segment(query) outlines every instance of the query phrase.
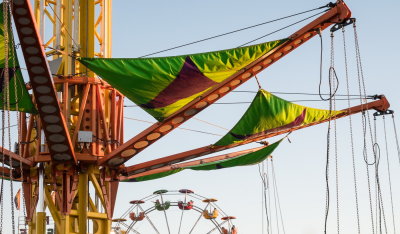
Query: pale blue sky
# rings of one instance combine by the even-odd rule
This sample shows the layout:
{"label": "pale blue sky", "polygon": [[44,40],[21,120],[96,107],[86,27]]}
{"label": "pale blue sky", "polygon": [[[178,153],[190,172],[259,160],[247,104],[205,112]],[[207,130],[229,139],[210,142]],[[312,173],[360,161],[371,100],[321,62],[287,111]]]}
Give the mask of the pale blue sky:
{"label": "pale blue sky", "polygon": [[[322,1],[210,1],[120,1],[114,1],[113,57],[135,57],[265,21],[320,6],[327,3]],[[290,138],[293,144],[285,142],[274,152],[275,164],[284,218],[286,233],[322,233],[325,204],[325,192],[326,124],[295,132]],[[241,233],[261,233],[261,184],[256,166],[252,166],[208,172],[196,172],[186,171],[170,177],[154,181],[121,185],[116,210],[116,216],[128,201],[149,194],[153,191],[162,188],[171,189],[190,188],[201,194],[216,197],[227,213],[237,216],[236,222]],[[398,26],[400,5],[397,1],[349,1],[347,3],[357,19],[359,39],[368,94],[386,94],[396,111],[399,106],[398,80],[399,48],[396,42],[400,34],[400,30]],[[270,91],[317,93],[318,89],[320,48],[318,38],[315,38],[263,72],[259,76],[263,88]],[[342,233],[356,233],[356,223],[348,124],[348,119],[342,119],[338,124],[340,220]],[[127,164],[132,164],[210,144],[220,138],[181,130],[176,130],[133,159]],[[162,56],[201,52],[235,47],[274,30],[292,21],[284,21],[283,23],[273,24],[192,46],[186,47],[157,55]],[[362,233],[370,233],[369,210],[365,166],[362,160],[361,147],[361,123],[359,117],[354,117],[354,123],[356,144],[357,170],[361,217]],[[236,122],[246,108],[246,105],[214,105],[201,113],[196,117],[229,128]],[[346,93],[343,68],[343,49],[341,32],[337,32],[335,38],[336,61],[340,84],[339,93]],[[353,27],[348,27],[346,33],[350,65],[350,76],[353,81],[351,93],[357,93],[356,74],[354,59]],[[182,126],[185,127],[224,134],[222,130],[192,120]],[[149,125],[126,120],[127,138]],[[249,101],[254,97],[250,94],[231,93],[220,102],[241,101]],[[325,79],[329,58],[329,34],[327,30],[323,33],[324,45],[324,67]],[[332,196],[329,229],[332,234],[336,229],[335,196]],[[125,114],[135,118],[151,120],[142,110],[132,108]],[[400,169],[395,152],[395,145],[391,142],[392,170],[396,169],[398,179]],[[266,38],[259,42],[286,37],[299,28],[295,26],[279,34]],[[257,84],[252,79],[237,90],[257,90]],[[328,103],[311,102],[303,103],[299,104],[315,107],[328,108]],[[335,193],[334,163],[331,167],[331,193]],[[287,95],[282,97],[290,100],[305,98]],[[347,104],[343,101],[338,103],[338,107],[345,108]],[[399,187],[397,182],[396,194],[399,195]],[[387,210],[387,220],[392,217]],[[389,197],[385,196],[385,202],[389,202]],[[388,221],[389,231],[392,224]],[[397,198],[397,209],[400,205]],[[383,192],[387,194],[387,186]]]}
{"label": "pale blue sky", "polygon": [[[328,3],[324,1],[273,1],[250,0],[246,1],[208,0],[202,1],[180,0],[158,1],[113,0],[113,57],[137,57],[156,51],[179,45],[324,5]],[[290,138],[292,143],[285,141],[273,154],[278,183],[286,233],[318,234],[323,232],[325,201],[326,124],[294,132]],[[124,212],[130,200],[139,199],[159,189],[175,189],[189,188],[202,195],[218,198],[218,203],[228,214],[238,217],[236,223],[241,233],[252,234],[261,233],[261,183],[256,165],[208,172],[187,171],[158,180],[140,183],[121,183],[115,210],[115,218]],[[400,29],[397,25],[400,21],[400,3],[394,0],[374,1],[346,1],[357,20],[359,40],[368,94],[386,94],[394,110],[399,110],[399,54]],[[316,37],[258,75],[262,86],[269,91],[318,93],[320,40]],[[339,193],[341,233],[356,233],[355,207],[348,122],[348,118],[338,121]],[[129,165],[215,143],[220,137],[179,130],[175,130],[127,163]],[[284,21],[202,43],[157,55],[164,56],[233,48],[294,21]],[[362,159],[362,135],[361,120],[358,116],[353,118],[362,233],[371,233],[365,165]],[[247,107],[246,105],[213,105],[199,114],[198,118],[229,128],[233,126]],[[394,186],[396,216],[400,219],[400,188],[397,179],[400,175],[400,167],[396,154],[391,122],[388,121],[392,175]],[[335,34],[336,67],[340,81],[339,93],[346,93],[343,67],[343,49],[341,31]],[[354,44],[352,27],[347,27],[346,31],[352,86],[351,92],[357,94],[358,90],[354,60]],[[332,199],[328,230],[331,234],[336,231],[335,174],[334,155],[332,155],[330,171]],[[126,140],[148,127],[149,124],[125,120]],[[382,179],[387,222],[390,234],[392,229],[387,182],[387,174],[383,172]],[[191,120],[181,126],[220,134],[226,134],[223,130]],[[324,78],[326,78],[329,61],[330,34],[327,30],[323,33],[324,53]],[[253,94],[230,93],[219,102],[251,101]],[[128,108],[125,113],[127,117],[153,121],[151,117],[138,108]],[[266,38],[260,42],[287,37],[300,27],[295,26],[278,34]],[[253,78],[237,90],[257,91],[257,85]],[[329,103],[313,102],[302,102],[298,104],[327,109]],[[291,100],[308,98],[303,96],[283,95],[281,97]],[[379,137],[383,151],[383,133],[380,128]],[[347,104],[341,100],[337,108],[345,108]],[[259,146],[255,144],[239,148],[244,149]],[[386,167],[386,161],[382,160],[382,172]],[[353,105],[359,104],[354,100]],[[400,121],[397,115],[398,126]]]}

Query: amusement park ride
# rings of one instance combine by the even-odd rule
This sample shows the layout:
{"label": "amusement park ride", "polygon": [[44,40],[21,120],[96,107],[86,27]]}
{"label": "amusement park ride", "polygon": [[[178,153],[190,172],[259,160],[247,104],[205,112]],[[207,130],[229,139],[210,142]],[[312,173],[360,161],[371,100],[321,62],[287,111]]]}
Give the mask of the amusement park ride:
{"label": "amusement park ride", "polygon": [[[124,229],[127,234],[131,231],[138,233],[133,229],[143,223],[143,220],[147,219],[149,225],[154,225],[149,217],[151,213],[158,212],[165,216],[160,218],[166,220],[168,233],[171,233],[168,223],[168,218],[166,215],[166,211],[172,207],[176,207],[181,211],[178,220],[182,220],[184,214],[189,212],[201,214],[197,216],[193,226],[184,227],[181,221],[177,233],[210,233],[217,232],[225,234],[237,234],[237,229],[233,222],[236,217],[227,215],[217,204],[216,206],[217,199],[207,198],[195,193],[191,190],[187,189],[181,189],[177,191],[157,190],[151,195],[139,200],[134,200],[130,201],[131,206],[124,212],[120,218],[113,220],[118,224],[112,228],[117,232]],[[198,226],[200,219],[206,220],[209,225],[203,230],[195,230]],[[170,199],[174,199],[175,197],[182,198],[178,201],[170,201]],[[221,215],[221,223],[216,219]],[[158,228],[153,229],[153,231],[159,233]],[[129,225],[127,221],[129,215]],[[154,221],[154,216],[152,218]]]}
{"label": "amusement park ride", "polygon": [[[32,90],[32,99],[37,111],[27,117],[27,113],[21,111],[19,115],[19,130],[18,149],[15,153],[2,147],[3,160],[7,164],[1,170],[11,180],[21,181],[26,209],[26,216],[29,226],[29,233],[45,233],[45,206],[49,209],[58,233],[89,233],[88,220],[93,222],[93,233],[110,233],[119,182],[169,171],[173,169],[213,162],[225,159],[238,157],[258,149],[253,149],[206,159],[181,163],[198,157],[290,132],[324,122],[373,109],[384,113],[390,105],[384,96],[379,96],[375,101],[346,109],[332,116],[305,124],[300,123],[278,127],[273,131],[266,131],[230,144],[207,146],[173,155],[129,166],[124,163],[203,110],[322,31],[332,25],[339,28],[351,23],[351,12],[343,1],[330,4],[326,12],[287,38],[274,45],[256,58],[242,63],[242,67],[223,79],[203,87],[203,89],[185,93],[181,85],[172,90],[165,89],[164,96],[153,102],[139,103],[145,109],[154,109],[158,102],[166,101],[168,105],[177,100],[176,93],[183,92],[181,99],[191,97],[178,108],[161,116],[156,117],[159,121],[130,139],[124,141],[124,98],[129,96],[129,91],[116,87],[111,78],[104,75],[107,71],[96,70],[94,58],[111,58],[111,18],[112,0],[85,1],[67,0],[34,0],[33,7],[30,0],[4,1],[5,19],[10,10],[17,33],[29,76],[28,89]],[[95,194],[89,194],[89,184],[94,187]],[[5,73],[1,80],[8,77],[12,73]],[[195,75],[196,71],[191,71],[186,76]],[[183,73],[177,80],[186,78]],[[185,85],[196,85],[179,81]],[[191,65],[188,59],[184,63]],[[12,67],[6,63],[5,68]],[[102,63],[108,60],[98,60]]]}

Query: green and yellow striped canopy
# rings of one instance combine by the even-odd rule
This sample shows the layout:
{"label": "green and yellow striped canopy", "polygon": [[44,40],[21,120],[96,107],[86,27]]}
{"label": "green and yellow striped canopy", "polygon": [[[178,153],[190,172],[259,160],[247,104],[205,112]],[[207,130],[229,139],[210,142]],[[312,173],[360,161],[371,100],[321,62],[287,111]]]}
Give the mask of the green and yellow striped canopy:
{"label": "green and yellow striped canopy", "polygon": [[283,39],[250,46],[226,50],[196,54],[169,57],[147,58],[81,58],[80,62],[101,77],[115,88],[158,120],[161,121],[173,114],[190,102],[218,84],[222,82],[284,42],[287,39]]}
{"label": "green and yellow striped canopy", "polygon": [[276,96],[264,90],[260,89],[247,110],[235,126],[223,137],[213,145],[224,146],[243,141],[247,139],[280,131],[291,129],[299,126],[306,125],[326,120],[343,112],[341,111],[334,111],[311,108],[292,103]]}

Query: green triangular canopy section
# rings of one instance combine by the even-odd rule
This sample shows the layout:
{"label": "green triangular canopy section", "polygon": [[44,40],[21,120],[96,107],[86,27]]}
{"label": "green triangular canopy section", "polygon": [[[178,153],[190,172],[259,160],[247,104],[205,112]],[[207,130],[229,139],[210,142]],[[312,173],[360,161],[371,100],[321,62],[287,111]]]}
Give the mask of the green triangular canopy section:
{"label": "green triangular canopy section", "polygon": [[272,154],[272,153],[278,146],[282,141],[282,140],[274,143],[266,147],[261,149],[254,152],[249,153],[233,158],[197,165],[174,169],[169,171],[144,176],[124,181],[125,182],[138,182],[157,179],[165,177],[179,172],[186,169],[197,170],[214,170],[233,167],[240,166],[245,166],[257,164],[263,161]]}
{"label": "green triangular canopy section", "polygon": [[[14,45],[12,33],[9,22],[7,27],[8,33],[8,75],[9,82],[6,88],[4,82],[6,68],[6,53],[5,30],[4,25],[3,2],[0,5],[0,109],[4,109],[8,108],[6,103],[4,104],[7,98],[5,93],[7,87],[9,91],[9,96],[10,110],[17,110],[18,105],[18,111],[32,113],[37,113],[37,111],[26,88],[20,69],[18,59],[16,55],[16,52],[13,46]],[[11,19],[9,16],[8,18],[10,21]]]}
{"label": "green triangular canopy section", "polygon": [[181,168],[178,168],[180,169],[175,169],[168,171],[154,174],[150,175],[143,176],[128,180],[122,181],[125,182],[141,182],[145,181],[158,179],[166,177],[177,173],[185,169]]}
{"label": "green triangular canopy section", "polygon": [[245,113],[235,126],[223,137],[213,145],[224,146],[243,141],[247,139],[275,132],[322,121],[341,113],[344,111],[334,111],[311,108],[295,104],[280,98],[264,90],[260,89]]}
{"label": "green triangular canopy section", "polygon": [[81,58],[80,62],[101,77],[131,100],[142,108],[155,118],[160,121],[176,112],[193,100],[261,57],[287,40],[283,39],[250,46],[226,50],[196,54],[168,57],[146,58],[129,58],[125,59],[117,58]]}

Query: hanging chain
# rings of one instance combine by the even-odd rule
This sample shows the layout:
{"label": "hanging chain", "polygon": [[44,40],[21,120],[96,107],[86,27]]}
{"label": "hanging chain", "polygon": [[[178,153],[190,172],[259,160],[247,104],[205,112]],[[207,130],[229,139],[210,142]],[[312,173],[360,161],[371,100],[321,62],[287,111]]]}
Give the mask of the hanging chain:
{"label": "hanging chain", "polygon": [[372,140],[373,138],[373,148],[372,148],[374,156],[375,162],[374,166],[375,168],[375,188],[376,198],[375,196],[376,202],[376,210],[375,212],[377,217],[376,218],[376,223],[377,229],[379,226],[379,233],[382,233],[382,217],[384,221],[384,226],[387,234],[386,226],[386,222],[383,204],[382,197],[380,182],[379,176],[379,172],[380,158],[381,154],[380,147],[377,140],[377,135],[376,116],[374,116],[373,120],[373,128],[374,134]]}
{"label": "hanging chain", "polygon": [[[273,233],[273,221],[271,211],[272,213],[271,204],[271,196],[270,192],[269,171],[269,165],[270,164],[266,163],[266,173],[265,171],[264,176],[266,183],[266,187],[265,194],[264,194],[267,206],[266,209],[267,214],[268,228],[268,234]],[[268,191],[268,195],[267,197],[267,193]]]}
{"label": "hanging chain", "polygon": [[[7,52],[11,55],[13,60],[12,62],[13,74],[10,75],[16,76],[15,69],[15,56],[13,44],[13,40],[12,35],[8,33],[11,29],[11,20],[9,20],[9,15],[11,11],[10,1],[8,1],[3,3],[7,6],[7,10],[5,14],[7,23],[6,21],[7,28],[4,30],[7,34],[6,48],[8,46]],[[13,165],[12,159],[13,158],[9,157],[10,169],[11,169],[10,178],[10,199],[12,226],[12,233],[15,234],[15,216],[14,199],[14,195],[13,170],[14,170]],[[11,138],[11,122],[10,124],[11,118],[10,114],[11,109],[10,88],[10,79],[12,78],[8,73],[8,79],[6,79],[8,82],[6,90],[7,90],[7,103],[8,125],[8,146],[10,150],[12,149]],[[14,76],[14,90],[16,89],[16,78]],[[13,97],[16,97],[17,93],[16,91]],[[10,67],[8,63],[7,71]],[[10,59],[8,55],[7,60]],[[18,105],[17,102],[16,100],[16,105]],[[18,127],[19,129],[19,124]]]}
{"label": "hanging chain", "polygon": [[376,123],[376,118],[374,115],[374,130],[375,142],[373,150],[374,150],[375,158],[376,162],[374,166],[375,166],[375,176],[376,196],[376,205],[377,209],[376,213],[377,217],[376,223],[377,221],[377,229],[379,226],[379,232],[382,233],[382,219],[383,221],[384,226],[385,230],[385,233],[387,233],[387,226],[385,212],[383,203],[383,199],[381,185],[379,175],[379,168],[381,156],[380,146],[377,142],[377,133],[376,128],[377,130]]}
{"label": "hanging chain", "polygon": [[271,156],[271,162],[272,174],[274,187],[274,191],[276,192],[277,199],[279,210],[281,222],[282,227],[283,231],[284,234],[286,233],[285,230],[284,222],[283,220],[283,216],[280,203],[278,187],[277,185],[275,171],[273,162],[273,158]]}
{"label": "hanging chain", "polygon": [[[357,226],[358,234],[362,233],[361,232],[360,223],[359,209],[358,192],[357,184],[356,167],[355,159],[354,140],[353,133],[352,116],[350,115],[348,116],[349,120],[350,138],[351,147],[353,172],[354,187],[355,195],[356,208]],[[343,26],[342,31],[343,39],[344,53],[345,71],[346,81],[347,95],[350,95],[350,88],[349,81],[348,66],[347,53],[346,40],[345,33],[345,29]],[[348,108],[350,108],[351,107],[350,100],[351,99],[347,99],[348,104]]]}
{"label": "hanging chain", "polygon": [[[2,134],[2,147],[4,150],[5,142],[5,130],[4,128],[6,124],[5,120],[6,116],[6,111],[8,119],[7,123],[8,129],[10,125],[9,110],[9,69],[8,71],[9,65],[9,43],[8,34],[9,30],[8,29],[8,1],[3,1],[3,17],[4,39],[4,58],[5,62],[3,72],[3,100],[2,121],[2,125],[3,129]],[[1,234],[3,230],[4,208],[4,171],[5,159],[4,152],[2,152],[2,165],[3,169],[1,187],[1,214],[0,218],[1,218],[0,230]],[[10,174],[9,172],[10,183],[12,180],[12,160],[10,156]],[[9,137],[8,139],[10,144],[10,129],[8,132]],[[15,233],[14,226],[13,224],[13,233]],[[12,198],[12,193],[11,196]],[[13,206],[12,209],[13,211]]]}
{"label": "hanging chain", "polygon": [[264,234],[265,229],[264,224],[264,215],[266,216],[267,226],[267,233],[269,233],[269,218],[267,205],[266,194],[267,185],[266,184],[264,160],[262,163],[258,164],[259,172],[260,177],[262,182],[262,189],[261,193],[262,201],[262,234]]}
{"label": "hanging chain", "polygon": [[[363,69],[361,55],[358,37],[356,23],[355,21],[353,25],[354,31],[355,45],[356,55],[357,65],[357,69],[359,85],[360,94],[361,95],[365,95],[363,96],[366,97],[366,87]],[[369,112],[368,110],[365,110],[368,123],[369,130],[371,141],[372,147],[374,144],[371,123]],[[364,104],[368,101],[366,99],[362,99],[361,96],[360,97],[361,103],[359,104]],[[374,158],[376,161],[376,156],[374,153]]]}
{"label": "hanging chain", "polygon": [[334,100],[332,98],[336,92],[336,88],[334,87],[333,76],[336,76],[334,69],[334,35],[335,34],[331,33],[331,51],[330,58],[329,79],[329,96],[330,94],[329,103],[329,117],[327,133],[327,141],[326,162],[325,172],[326,186],[326,201],[325,212],[324,233],[326,234],[327,232],[327,227],[328,219],[330,204],[330,197],[329,180],[329,176],[330,154],[330,143],[331,127],[332,115],[331,115],[333,107],[333,102]]}
{"label": "hanging chain", "polygon": [[[363,153],[366,164],[367,177],[368,187],[370,210],[371,221],[372,233],[375,234],[374,218],[372,201],[371,190],[370,176],[369,169],[369,165],[370,165],[367,160],[366,132],[367,130],[366,127],[366,112],[369,120],[369,118],[368,111],[363,110],[362,115],[362,124],[364,143],[364,148]],[[358,82],[359,94],[362,95],[366,93],[365,87],[365,83],[363,77],[363,72],[361,64],[361,60],[358,41],[358,37],[356,28],[356,24],[354,21],[353,26],[354,32],[355,46],[356,54],[357,76]],[[364,101],[360,95],[360,104],[365,104],[365,99]],[[375,161],[372,165],[376,163]]]}
{"label": "hanging chain", "polygon": [[388,143],[387,136],[386,124],[386,120],[385,116],[382,116],[384,129],[385,148],[386,152],[386,157],[388,176],[390,193],[391,205],[392,216],[393,228],[393,233],[396,233],[395,217],[394,212],[393,196],[392,189],[391,174],[390,170],[389,157]]}
{"label": "hanging chain", "polygon": [[[340,232],[340,218],[339,213],[340,215],[339,193],[339,179],[338,158],[337,137],[337,123],[335,118],[333,121],[334,138],[334,142],[335,164],[335,171],[336,199],[336,211],[337,233],[339,234]],[[335,56],[334,45],[334,39],[333,34],[332,32],[331,41],[331,47],[330,76],[329,78],[332,85],[330,86],[330,90],[332,98],[331,98],[330,102],[332,102],[331,105],[330,111],[335,110],[336,110],[336,98],[335,94],[337,90],[338,86],[335,81],[337,79],[335,71],[335,59],[334,54]],[[334,90],[332,90],[332,87],[334,87]]]}
{"label": "hanging chain", "polygon": [[[16,70],[15,53],[13,39],[11,32],[10,34],[11,26],[11,22],[9,19],[10,11],[11,13],[10,1],[3,1],[3,11],[4,45],[4,54],[5,62],[3,72],[3,102],[2,123],[4,129],[5,123],[5,119],[7,116],[8,147],[11,151],[11,128],[10,130],[11,122],[10,124],[11,119],[10,112],[11,108],[10,95],[10,79],[11,79],[10,75],[16,76]],[[15,233],[15,223],[14,200],[14,182],[13,184],[14,177],[13,173],[14,171],[13,161],[12,157],[9,157],[9,168],[10,172],[9,176],[10,182],[10,199],[11,211],[12,229],[12,233]],[[3,200],[4,194],[4,171],[1,186],[1,231],[3,227],[4,205]],[[2,135],[2,146],[4,149],[5,143],[5,133],[3,128]],[[18,93],[16,90],[16,77],[14,80],[14,97],[17,97]],[[11,54],[12,62],[11,67],[13,72],[14,73],[10,74],[10,56]],[[5,159],[4,154],[3,155],[2,165],[4,170]],[[18,113],[17,116],[17,121],[19,124],[18,117]],[[20,167],[22,167],[21,162],[20,163]],[[19,131],[18,132],[18,139],[19,137]],[[18,106],[18,102],[15,104]],[[18,110],[18,107],[15,109]]]}
{"label": "hanging chain", "polygon": [[264,191],[263,193],[264,189],[264,184],[261,168],[262,163],[261,163],[259,164],[258,165],[258,169],[260,177],[262,181],[261,193],[262,203],[262,207],[261,212],[262,210],[261,214],[262,220],[261,224],[262,234],[264,234],[264,195],[263,197]]}
{"label": "hanging chain", "polygon": [[[376,178],[378,177],[375,177],[375,208],[376,220],[375,219],[377,229],[377,233],[382,233],[382,216],[380,203],[380,199],[378,187],[378,181]],[[377,155],[378,152],[380,156],[380,150],[378,142],[373,145],[373,149],[374,155]],[[375,165],[375,176],[378,174],[378,165],[380,161],[378,160],[381,158],[375,158],[375,160],[373,164],[371,165]],[[374,139],[376,143],[377,141],[376,120],[376,116],[374,116],[374,122],[373,120],[374,126]],[[378,228],[379,226],[379,230]]]}
{"label": "hanging chain", "polygon": [[[2,171],[1,186],[0,191],[1,189],[0,200],[1,204],[0,205],[0,233],[2,233],[3,228],[4,206],[4,186],[5,168],[4,170],[5,161],[4,152],[2,152]],[[5,66],[3,70],[3,78],[2,83],[3,87],[6,87],[6,79],[8,74],[8,70],[6,68],[8,65],[8,56],[7,45],[6,41],[7,33],[4,33],[4,39],[5,43],[4,50],[5,62]],[[5,104],[5,96],[3,92],[3,98],[2,102],[3,106],[2,115],[2,143],[1,141],[2,151],[3,151],[5,143],[5,112],[4,108]],[[5,24],[4,19],[6,18],[5,14],[6,10],[7,9],[6,4],[3,3],[3,28],[6,29],[7,25]],[[8,30],[3,30],[6,31]]]}
{"label": "hanging chain", "polygon": [[[357,64],[357,68],[359,79],[359,83],[361,83],[362,90],[364,95],[366,94],[366,88],[363,70],[361,56],[356,25],[356,23],[353,24],[354,32],[355,44],[356,54]],[[383,215],[384,222],[385,226],[385,231],[386,229],[386,223],[383,204],[381,193],[381,189],[380,185],[379,176],[378,170],[379,164],[377,156],[377,152],[376,152],[373,147],[373,151],[375,163],[374,162],[375,170],[375,177],[378,193],[378,202],[380,207],[380,211],[379,215]],[[369,115],[367,110],[367,118],[369,129],[372,146],[374,147],[376,143],[375,143],[373,138],[372,131],[370,116]],[[369,170],[367,164],[367,171]],[[372,207],[372,202],[371,205]]]}
{"label": "hanging chain", "polygon": [[[280,232],[279,223],[278,206],[276,189],[276,185],[274,175],[272,160],[272,157],[271,160],[271,170],[272,180],[273,194],[274,198],[275,214],[277,229],[277,233],[279,234]],[[268,164],[268,161],[267,162]]]}
{"label": "hanging chain", "polygon": [[[339,234],[340,232],[340,214],[339,191],[339,168],[338,163],[339,159],[338,155],[337,138],[337,124],[336,119],[333,120],[334,124],[334,141],[335,159],[335,165],[336,183],[336,205],[337,213],[336,211],[337,219],[337,233]],[[336,110],[335,95],[333,99],[334,103],[334,110]]]}
{"label": "hanging chain", "polygon": [[[18,140],[18,146],[17,144],[19,155],[22,151],[22,145],[19,143],[23,141],[21,131],[20,115],[18,114],[19,106],[19,99],[17,87],[17,82],[19,82],[17,74],[17,68],[18,64],[16,60],[16,54],[13,34],[10,34],[11,38],[10,40],[12,51],[13,57],[12,55],[12,60],[13,66],[12,66],[14,77],[13,81],[14,83],[14,95],[15,103],[16,117],[18,132],[17,138]],[[21,203],[17,205],[19,205],[19,209],[21,209],[21,204],[22,202],[22,206],[24,221],[24,226],[25,230],[27,229],[27,225],[25,220],[26,218],[26,208],[24,192],[22,185],[24,178],[24,173],[22,161],[22,157],[19,161],[20,176],[21,180],[20,197],[18,202]],[[12,28],[12,22],[10,19],[9,25],[10,23],[10,28]],[[9,7],[9,15],[11,15],[11,7]]]}
{"label": "hanging chain", "polygon": [[396,125],[394,117],[394,114],[392,114],[392,119],[393,125],[395,136],[396,143],[398,156],[399,163],[400,165],[400,146],[397,132]]}

